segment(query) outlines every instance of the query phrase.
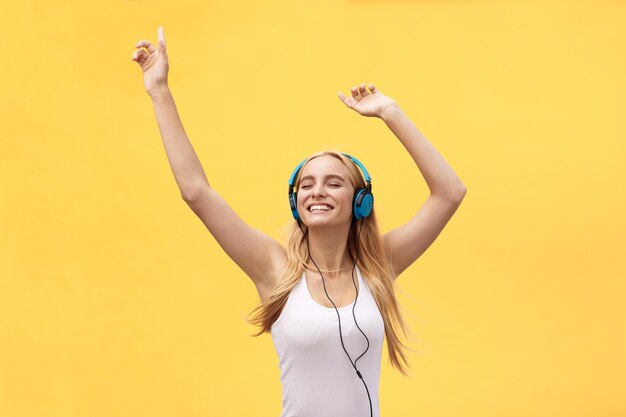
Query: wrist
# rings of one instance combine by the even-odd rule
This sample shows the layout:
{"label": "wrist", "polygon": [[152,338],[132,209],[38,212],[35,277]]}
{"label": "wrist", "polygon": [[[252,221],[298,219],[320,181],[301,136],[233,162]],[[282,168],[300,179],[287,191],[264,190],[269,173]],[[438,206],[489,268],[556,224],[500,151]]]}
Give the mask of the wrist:
{"label": "wrist", "polygon": [[158,99],[164,96],[165,95],[170,94],[169,87],[166,85],[162,85],[164,86],[160,86],[152,88],[148,93],[151,99]]}
{"label": "wrist", "polygon": [[398,114],[402,111],[399,105],[395,102],[386,106],[380,111],[380,115],[379,116],[382,120],[386,121]]}

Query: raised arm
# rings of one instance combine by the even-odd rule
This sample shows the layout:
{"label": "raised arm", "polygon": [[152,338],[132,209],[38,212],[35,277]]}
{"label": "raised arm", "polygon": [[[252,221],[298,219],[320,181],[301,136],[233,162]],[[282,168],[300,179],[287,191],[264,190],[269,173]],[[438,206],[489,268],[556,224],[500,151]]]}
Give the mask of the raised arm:
{"label": "raised arm", "polygon": [[167,85],[168,62],[163,31],[163,27],[158,28],[159,43],[158,50],[148,41],[137,42],[136,48],[146,47],[135,52],[133,59],[142,67],[145,87],[152,101],[158,125],[169,163],[183,199],[200,219],[225,251],[252,280],[256,286],[262,299],[271,291],[282,268],[286,263],[286,250],[275,240],[244,222],[209,184],[201,164],[185,132],[177,111],[173,97]]}
{"label": "raised arm", "polygon": [[157,121],[171,168],[183,198],[189,190],[195,190],[208,182],[201,165],[190,142],[187,137],[178,114],[174,101],[168,86],[167,79],[169,68],[169,60],[167,55],[165,39],[162,26],[158,27],[158,50],[150,41],[142,40],[135,45],[137,49],[133,55],[132,60],[137,62],[143,71],[144,86],[152,101]]}
{"label": "raised arm", "polygon": [[362,84],[351,89],[351,97],[346,98],[342,93],[338,93],[339,98],[350,108],[365,116],[381,118],[409,152],[423,176],[430,190],[430,195],[422,206],[408,222],[390,231],[383,236],[384,245],[391,257],[396,277],[418,259],[435,240],[457,209],[466,194],[466,187],[445,160],[420,132],[395,101],[379,92],[373,84],[369,84],[369,90]]}

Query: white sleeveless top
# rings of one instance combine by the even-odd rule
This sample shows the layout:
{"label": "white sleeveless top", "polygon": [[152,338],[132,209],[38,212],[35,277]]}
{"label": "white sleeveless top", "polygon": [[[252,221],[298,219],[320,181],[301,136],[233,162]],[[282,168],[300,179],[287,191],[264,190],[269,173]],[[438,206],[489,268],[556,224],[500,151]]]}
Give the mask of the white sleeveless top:
{"label": "white sleeveless top", "polygon": [[[359,287],[354,313],[359,329],[355,324],[352,310],[354,303],[337,309],[320,305],[313,298],[308,289],[304,271],[301,278],[291,291],[278,319],[272,325],[271,334],[279,360],[282,389],[282,412],[280,417],[370,417],[370,407],[366,389],[351,363],[342,346],[339,331],[338,310],[341,324],[343,344],[367,385],[371,399],[373,416],[379,417],[378,393],[384,330],[384,322],[374,299],[357,266],[356,271]],[[361,357],[368,344],[359,327],[367,336],[370,345],[366,353]]]}

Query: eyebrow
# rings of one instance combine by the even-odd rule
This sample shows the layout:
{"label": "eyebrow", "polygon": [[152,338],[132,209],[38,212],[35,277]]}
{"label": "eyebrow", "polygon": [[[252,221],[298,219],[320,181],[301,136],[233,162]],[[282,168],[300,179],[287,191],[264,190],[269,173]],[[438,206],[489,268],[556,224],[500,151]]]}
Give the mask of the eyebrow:
{"label": "eyebrow", "polygon": [[[335,178],[345,182],[344,178],[342,176],[335,174],[329,174],[324,177],[326,178]],[[299,180],[302,182],[308,179],[312,179],[315,178],[311,175],[308,175],[303,177]]]}

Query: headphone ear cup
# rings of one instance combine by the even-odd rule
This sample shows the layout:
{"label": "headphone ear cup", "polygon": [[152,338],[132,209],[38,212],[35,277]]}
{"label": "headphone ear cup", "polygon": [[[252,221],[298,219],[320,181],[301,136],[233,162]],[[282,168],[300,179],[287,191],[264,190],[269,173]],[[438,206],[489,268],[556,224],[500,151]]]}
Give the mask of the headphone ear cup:
{"label": "headphone ear cup", "polygon": [[300,217],[297,208],[297,192],[293,192],[289,197],[289,201],[292,214],[295,220],[300,220]]}
{"label": "headphone ear cup", "polygon": [[372,210],[373,204],[373,194],[365,188],[361,188],[355,196],[353,206],[353,211],[354,217],[358,220],[366,217],[370,215]]}

